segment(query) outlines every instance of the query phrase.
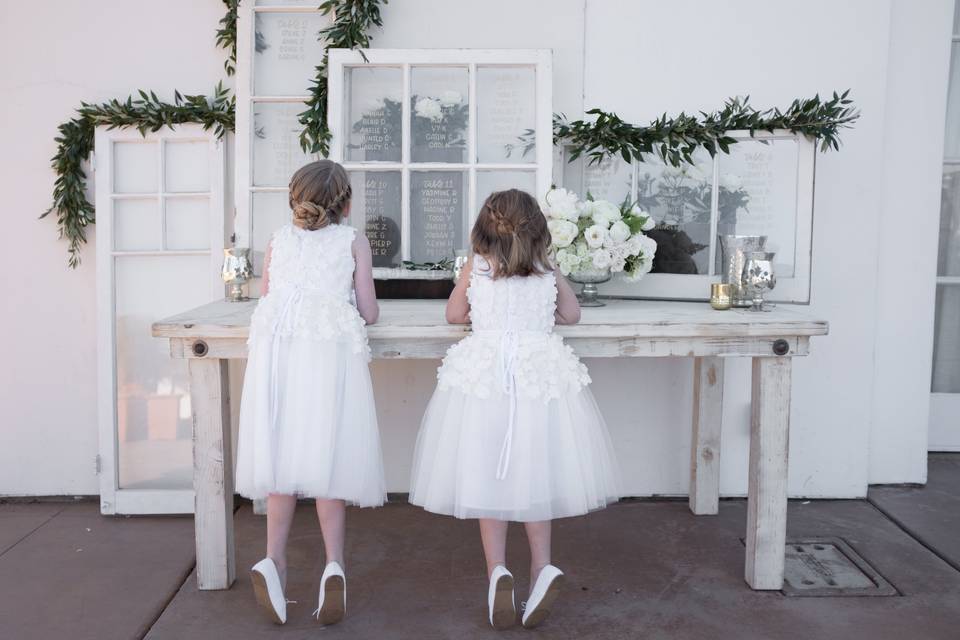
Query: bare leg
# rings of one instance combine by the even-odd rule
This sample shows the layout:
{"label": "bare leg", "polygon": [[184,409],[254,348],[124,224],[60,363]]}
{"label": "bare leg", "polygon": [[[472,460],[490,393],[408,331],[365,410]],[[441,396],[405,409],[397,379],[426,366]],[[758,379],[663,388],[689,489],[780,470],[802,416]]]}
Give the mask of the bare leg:
{"label": "bare leg", "polygon": [[531,591],[540,572],[551,560],[551,520],[531,522],[524,523],[531,554],[530,587]]}
{"label": "bare leg", "polygon": [[344,547],[346,506],[343,500],[322,499],[318,498],[316,504],[318,519],[321,527],[327,563],[335,561],[344,567]]}
{"label": "bare leg", "polygon": [[286,559],[286,548],[296,506],[296,497],[291,495],[270,494],[267,499],[267,557],[274,561],[280,576],[281,582],[285,587],[287,566]]}
{"label": "bare leg", "polygon": [[497,565],[505,565],[505,550],[508,526],[508,522],[500,520],[480,518],[479,523],[482,543],[486,560],[488,579]]}

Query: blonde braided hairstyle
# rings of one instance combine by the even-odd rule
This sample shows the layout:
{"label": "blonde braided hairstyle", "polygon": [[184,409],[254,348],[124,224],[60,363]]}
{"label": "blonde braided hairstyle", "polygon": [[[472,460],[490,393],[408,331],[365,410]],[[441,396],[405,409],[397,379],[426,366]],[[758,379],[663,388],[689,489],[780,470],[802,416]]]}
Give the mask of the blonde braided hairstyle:
{"label": "blonde braided hairstyle", "polygon": [[293,224],[306,230],[317,230],[332,224],[339,224],[346,214],[352,194],[352,190],[346,170],[338,163],[325,159],[310,163],[300,168],[291,178],[289,186],[289,204],[293,213]]}

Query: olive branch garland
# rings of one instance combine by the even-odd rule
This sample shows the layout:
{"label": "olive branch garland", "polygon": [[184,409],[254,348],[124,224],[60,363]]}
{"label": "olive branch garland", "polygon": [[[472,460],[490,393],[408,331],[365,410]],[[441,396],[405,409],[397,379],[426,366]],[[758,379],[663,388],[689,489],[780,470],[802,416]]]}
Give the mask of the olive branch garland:
{"label": "olive branch garland", "polygon": [[322,15],[333,13],[333,22],[318,33],[318,39],[327,43],[322,61],[315,69],[315,77],[309,90],[311,96],[306,102],[308,108],[299,115],[299,122],[304,128],[300,136],[300,146],[305,153],[318,153],[325,156],[329,153],[330,133],[326,120],[328,101],[328,56],[326,50],[330,48],[362,49],[361,54],[366,62],[366,57],[362,50],[370,46],[370,37],[367,32],[373,26],[382,27],[381,6],[387,4],[388,0],[326,0],[318,8]]}
{"label": "olive branch garland", "polygon": [[[692,155],[700,147],[713,156],[719,151],[726,153],[737,140],[725,134],[731,130],[764,131],[784,129],[819,139],[821,151],[840,148],[839,130],[850,127],[861,116],[846,91],[828,98],[796,99],[784,112],[776,108],[759,111],[749,104],[749,97],[728,99],[721,110],[690,115],[683,112],[673,118],[664,114],[646,126],[632,126],[614,113],[592,108],[586,114],[595,118],[567,121],[563,114],[553,114],[553,143],[572,147],[570,161],[586,154],[593,164],[615,154],[627,161],[642,161],[652,153],[673,166],[694,162]],[[166,126],[198,122],[206,130],[213,129],[217,138],[234,129],[235,99],[220,82],[211,96],[176,94],[172,104],[161,101],[154,92],[139,91],[139,98],[116,99],[98,105],[82,103],[76,116],[58,127],[57,151],[51,161],[57,177],[53,188],[53,204],[40,218],[56,213],[59,237],[68,239],[69,267],[80,265],[80,252],[86,241],[86,227],[95,223],[95,207],[85,198],[86,178],[82,166],[93,150],[95,128],[103,124],[110,128],[135,127],[142,135]],[[325,0],[318,8],[322,15],[333,13],[333,22],[317,34],[331,48],[368,48],[370,43],[369,29],[382,26],[380,7],[389,0]],[[315,71],[306,110],[299,114],[301,148],[307,153],[329,154],[330,133],[326,120],[328,100],[328,59],[326,53]],[[239,0],[222,0],[227,9],[216,33],[216,44],[229,52],[223,67],[230,77],[236,72],[237,21]],[[526,131],[516,145],[508,145],[507,153],[519,148],[524,155],[533,149],[534,131]]]}
{"label": "olive branch garland", "polygon": [[201,95],[183,95],[176,91],[173,104],[162,102],[153,91],[147,92],[140,90],[137,99],[131,96],[124,100],[114,99],[101,104],[81,103],[76,116],[58,127],[57,150],[51,162],[57,176],[54,185],[52,206],[39,217],[44,218],[52,213],[56,214],[59,238],[68,240],[68,265],[75,269],[81,262],[80,252],[86,241],[86,227],[95,223],[95,208],[85,197],[86,181],[83,165],[93,150],[95,128],[103,124],[110,129],[123,128],[135,128],[143,135],[163,128],[185,123],[200,123],[206,131],[212,129],[218,138],[234,128],[235,99],[220,82],[215,88],[212,97]]}

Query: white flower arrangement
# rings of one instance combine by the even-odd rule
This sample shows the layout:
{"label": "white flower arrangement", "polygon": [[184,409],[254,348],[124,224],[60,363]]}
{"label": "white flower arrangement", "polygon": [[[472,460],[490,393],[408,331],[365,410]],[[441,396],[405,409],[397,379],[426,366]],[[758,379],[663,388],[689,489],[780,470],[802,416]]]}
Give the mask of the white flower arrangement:
{"label": "white flower arrangement", "polygon": [[574,192],[561,188],[550,190],[544,197],[541,208],[548,221],[547,225],[551,235],[551,252],[562,274],[575,276],[581,272],[609,271],[615,273],[623,272],[627,281],[637,281],[651,270],[657,243],[642,232],[652,229],[655,224],[650,214],[639,207],[626,202],[620,206],[605,200],[595,200],[589,196],[582,202]]}

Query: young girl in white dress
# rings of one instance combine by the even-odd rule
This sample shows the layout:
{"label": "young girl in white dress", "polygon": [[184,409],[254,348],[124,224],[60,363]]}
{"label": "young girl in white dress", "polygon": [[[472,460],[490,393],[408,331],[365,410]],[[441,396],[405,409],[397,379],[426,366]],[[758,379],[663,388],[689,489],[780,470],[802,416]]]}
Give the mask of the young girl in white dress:
{"label": "young girl in white dress", "polygon": [[350,212],[351,189],[347,172],[336,162],[324,160],[303,166],[291,179],[288,194],[293,219],[274,233],[265,254],[261,297],[251,320],[248,358],[241,405],[236,477],[237,492],[252,499],[267,498],[267,556],[252,568],[251,577],[258,603],[276,624],[286,622],[286,546],[298,497],[315,498],[327,562],[321,581],[316,617],[324,624],[337,623],[345,613],[345,583],[343,554],[346,502],[362,506],[382,506],[385,492],[378,428],[368,364],[370,355],[364,325],[376,322],[379,311],[373,284],[371,248],[366,237],[342,222]]}
{"label": "young girl in white dress", "polygon": [[472,323],[473,334],[450,348],[438,372],[438,387],[426,410],[416,446],[410,501],[434,513],[478,519],[489,579],[488,600],[489,623],[501,630],[516,623],[512,574],[504,567],[508,521],[523,521],[531,551],[530,592],[522,618],[523,627],[534,628],[548,616],[564,574],[551,563],[551,521],[605,507],[620,497],[619,475],[607,429],[589,388],[587,369],[552,330],[555,323],[570,324],[579,321],[580,307],[569,284],[549,263],[550,234],[535,198],[520,190],[493,193],[483,205],[471,234],[472,253],[447,304],[446,317],[449,323]]}

